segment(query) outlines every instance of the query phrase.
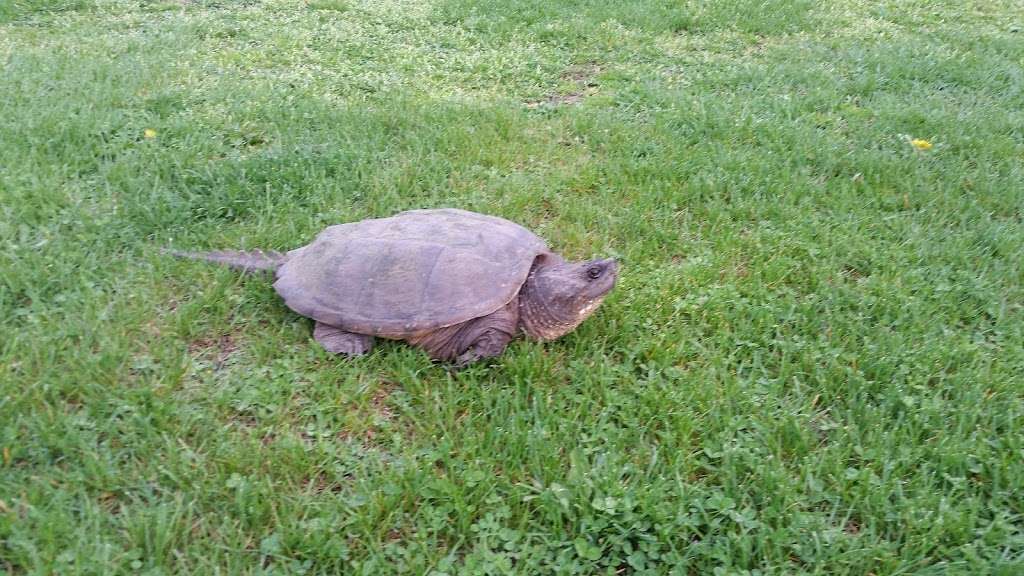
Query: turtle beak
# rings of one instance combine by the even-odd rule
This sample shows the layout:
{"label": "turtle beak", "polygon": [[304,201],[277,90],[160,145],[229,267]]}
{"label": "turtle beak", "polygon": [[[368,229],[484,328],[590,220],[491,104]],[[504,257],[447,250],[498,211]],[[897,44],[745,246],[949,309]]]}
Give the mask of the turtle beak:
{"label": "turtle beak", "polygon": [[619,269],[619,263],[615,258],[611,258],[600,261],[606,268],[606,272],[617,278]]}
{"label": "turtle beak", "polygon": [[606,267],[606,274],[609,278],[610,283],[609,283],[608,291],[614,286],[618,278],[620,265],[618,261],[614,258],[610,258],[602,261]]}

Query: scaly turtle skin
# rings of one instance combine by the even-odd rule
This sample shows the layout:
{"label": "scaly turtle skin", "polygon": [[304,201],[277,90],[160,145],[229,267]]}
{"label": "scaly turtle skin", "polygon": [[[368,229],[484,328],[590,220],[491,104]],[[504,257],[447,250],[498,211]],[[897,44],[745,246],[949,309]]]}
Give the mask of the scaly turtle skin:
{"label": "scaly turtle skin", "polygon": [[351,356],[369,352],[375,337],[404,340],[427,351],[433,358],[464,364],[501,354],[510,340],[521,334],[537,340],[552,340],[574,329],[597,308],[617,280],[618,267],[614,259],[571,263],[549,250],[545,242],[523,227],[500,218],[455,209],[411,210],[388,218],[372,219],[328,227],[311,243],[286,254],[254,252],[175,253],[183,256],[205,259],[245,269],[275,269],[275,288],[290,309],[316,321],[314,337],[330,351]]}

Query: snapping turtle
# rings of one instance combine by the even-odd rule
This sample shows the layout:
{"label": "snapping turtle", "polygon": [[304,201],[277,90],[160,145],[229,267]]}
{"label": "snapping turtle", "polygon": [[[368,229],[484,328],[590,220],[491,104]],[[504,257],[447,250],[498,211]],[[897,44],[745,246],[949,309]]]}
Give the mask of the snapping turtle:
{"label": "snapping turtle", "polygon": [[313,337],[330,352],[352,356],[368,353],[376,337],[406,341],[425,350],[432,358],[462,365],[501,354],[510,340],[520,335],[537,340],[553,340],[571,331],[594,312],[617,281],[618,265],[614,259],[568,262],[549,250],[544,241],[523,227],[501,218],[455,209],[431,209],[402,212],[394,216],[331,226],[322,231],[312,243],[286,253],[221,251],[202,253],[173,252],[177,255],[217,262],[247,270],[268,269],[276,271],[275,289],[291,310],[316,321]]}

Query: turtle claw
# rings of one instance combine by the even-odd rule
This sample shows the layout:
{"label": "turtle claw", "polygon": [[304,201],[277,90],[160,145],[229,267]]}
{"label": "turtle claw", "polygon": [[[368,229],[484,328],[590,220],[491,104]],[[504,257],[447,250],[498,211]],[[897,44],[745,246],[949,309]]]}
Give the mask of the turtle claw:
{"label": "turtle claw", "polygon": [[493,329],[489,329],[474,341],[475,342],[454,360],[454,368],[461,369],[480,360],[488,358],[496,357],[502,354],[511,339],[510,335],[502,331]]}

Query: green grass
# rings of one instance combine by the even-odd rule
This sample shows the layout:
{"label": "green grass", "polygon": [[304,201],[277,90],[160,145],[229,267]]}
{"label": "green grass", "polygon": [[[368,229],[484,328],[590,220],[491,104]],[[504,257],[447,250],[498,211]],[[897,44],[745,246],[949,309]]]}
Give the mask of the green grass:
{"label": "green grass", "polygon": [[[1018,1],[751,1],[327,0],[219,1],[0,1],[0,574],[876,574],[1021,574],[1024,570],[1024,21]],[[163,257],[156,248],[293,248],[328,224],[434,206],[456,206],[508,217],[534,229],[569,258],[616,255],[625,263],[620,285],[598,313],[574,334],[548,345],[517,342],[499,361],[452,375],[414,349],[390,343],[351,364],[329,356],[312,341],[310,322],[287,311],[266,278]],[[919,152],[912,137],[935,145]]]}

